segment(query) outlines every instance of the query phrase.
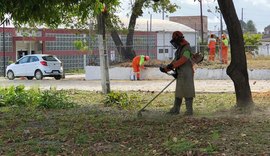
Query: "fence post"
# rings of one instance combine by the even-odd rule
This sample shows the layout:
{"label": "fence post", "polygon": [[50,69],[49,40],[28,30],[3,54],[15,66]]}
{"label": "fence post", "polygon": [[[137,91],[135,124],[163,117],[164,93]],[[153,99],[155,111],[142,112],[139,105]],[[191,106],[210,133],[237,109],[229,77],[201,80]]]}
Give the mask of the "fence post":
{"label": "fence post", "polygon": [[86,54],[83,55],[83,59],[84,65],[83,63],[84,66],[84,70],[86,66]]}

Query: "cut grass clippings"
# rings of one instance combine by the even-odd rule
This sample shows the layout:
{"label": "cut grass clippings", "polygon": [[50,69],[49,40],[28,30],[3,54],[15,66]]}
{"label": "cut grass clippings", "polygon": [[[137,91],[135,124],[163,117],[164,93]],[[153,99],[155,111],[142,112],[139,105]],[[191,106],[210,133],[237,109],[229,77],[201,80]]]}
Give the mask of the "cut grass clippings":
{"label": "cut grass clippings", "polygon": [[[81,107],[66,109],[43,109],[24,107],[0,107],[0,155],[204,155],[265,155],[269,154],[270,148],[270,127],[269,110],[270,92],[266,93],[253,93],[253,97],[256,104],[253,113],[245,114],[234,110],[235,100],[235,95],[230,93],[214,94],[197,94],[194,103],[194,117],[185,117],[182,115],[171,116],[166,114],[173,102],[173,93],[163,93],[151,104],[143,114],[142,118],[137,118],[137,109],[119,109],[119,107],[106,107],[103,103],[106,98],[103,94],[96,92],[91,92],[71,90],[66,92],[72,101]],[[157,94],[152,92],[127,92],[128,96],[135,95],[139,98],[141,107]],[[183,104],[181,114],[186,110]]]}

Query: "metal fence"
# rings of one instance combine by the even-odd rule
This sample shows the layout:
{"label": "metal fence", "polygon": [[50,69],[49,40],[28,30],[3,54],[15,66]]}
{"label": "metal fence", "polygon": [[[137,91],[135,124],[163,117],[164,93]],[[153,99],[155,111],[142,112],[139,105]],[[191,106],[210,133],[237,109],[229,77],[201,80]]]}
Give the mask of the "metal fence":
{"label": "metal fence", "polygon": [[[56,56],[63,62],[64,68],[64,70],[71,70],[84,69],[85,64],[86,65],[99,65],[100,61],[98,52],[94,53],[96,54],[90,54],[88,53],[84,55],[66,55]],[[270,51],[269,46],[265,45],[262,45],[258,47],[256,46],[247,46],[245,47],[246,51],[252,54],[255,59],[256,56],[260,56],[262,55],[266,56],[270,56]],[[123,59],[121,55],[121,52],[118,51],[116,47],[109,47],[107,51],[110,64],[121,62]],[[171,48],[173,53],[174,53],[175,49],[172,48],[167,46],[165,47],[160,46],[158,47],[154,46],[153,45],[151,49],[138,51],[135,53],[138,55],[144,54],[145,55],[150,55],[151,58],[157,58],[158,53],[159,53],[158,49],[169,49]],[[207,45],[200,45],[196,47],[191,47],[194,52],[196,51],[203,52],[206,60],[207,58],[208,60],[208,49]],[[4,71],[3,64],[4,66],[3,58],[4,57],[0,56],[0,75],[3,76]],[[221,59],[219,47],[218,45],[216,48],[216,60],[221,60]],[[6,56],[6,60],[5,64],[6,68],[11,60],[13,59],[10,57]],[[174,58],[172,58],[174,54],[169,55],[166,60],[172,59]],[[228,52],[229,60],[230,58],[230,52]]]}
{"label": "metal fence", "polygon": [[[4,76],[4,58],[2,55],[0,58],[0,75],[3,76]],[[6,56],[5,59],[5,66],[6,68],[11,60],[12,60],[11,57]]]}

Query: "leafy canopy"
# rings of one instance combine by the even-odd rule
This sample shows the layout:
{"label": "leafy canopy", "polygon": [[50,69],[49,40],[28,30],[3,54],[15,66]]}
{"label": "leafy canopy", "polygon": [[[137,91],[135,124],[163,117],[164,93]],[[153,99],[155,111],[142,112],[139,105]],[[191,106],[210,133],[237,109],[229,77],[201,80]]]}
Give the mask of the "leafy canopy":
{"label": "leafy canopy", "polygon": [[254,34],[246,33],[243,35],[244,39],[245,45],[248,45],[257,46],[261,44],[260,41],[262,38],[262,34]]}
{"label": "leafy canopy", "polygon": [[[106,6],[106,10],[110,15],[112,19],[116,13],[120,11],[120,0],[1,0],[0,7],[0,23],[6,18],[10,18],[15,26],[20,27],[26,25],[32,27],[43,25],[53,28],[55,28],[60,25],[63,25],[69,27],[74,27],[79,28],[80,26],[84,26],[89,25],[88,18],[94,18],[103,11],[103,4],[107,5]],[[160,12],[163,10],[166,12],[174,12],[178,7],[177,5],[170,2],[170,0],[165,0],[157,2],[156,0],[138,0],[143,3],[144,8],[152,8],[154,12]]]}
{"label": "leafy canopy", "polygon": [[106,3],[106,9],[111,12],[115,12],[120,3],[119,0],[103,0],[103,4],[98,0],[1,0],[0,9],[1,7],[0,14],[0,20],[3,21],[7,17],[12,20],[13,24],[17,26],[25,25],[34,26],[46,24],[44,25],[51,27],[56,27],[61,24],[68,26],[72,26],[74,22],[75,23],[86,24],[89,17],[94,17],[103,10],[99,7]]}

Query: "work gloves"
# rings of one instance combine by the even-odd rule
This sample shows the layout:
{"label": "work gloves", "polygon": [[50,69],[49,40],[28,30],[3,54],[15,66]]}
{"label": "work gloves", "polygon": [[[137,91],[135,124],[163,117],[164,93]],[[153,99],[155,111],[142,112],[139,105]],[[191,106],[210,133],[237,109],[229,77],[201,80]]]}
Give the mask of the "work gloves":
{"label": "work gloves", "polygon": [[[176,79],[177,78],[177,74],[173,69],[169,69],[168,71],[168,68],[172,68],[172,66],[170,64],[165,67],[161,67],[159,68],[161,72],[165,73],[172,76]],[[171,74],[166,73],[170,70],[173,70],[174,72]]]}
{"label": "work gloves", "polygon": [[173,70],[173,64],[169,64],[165,67],[161,67],[159,68],[161,72],[167,73],[168,71]]}
{"label": "work gloves", "polygon": [[164,67],[159,67],[159,70],[164,73],[168,73],[167,72]]}

